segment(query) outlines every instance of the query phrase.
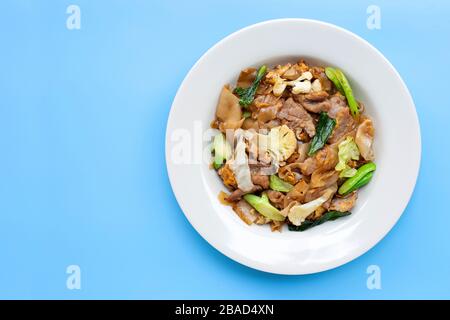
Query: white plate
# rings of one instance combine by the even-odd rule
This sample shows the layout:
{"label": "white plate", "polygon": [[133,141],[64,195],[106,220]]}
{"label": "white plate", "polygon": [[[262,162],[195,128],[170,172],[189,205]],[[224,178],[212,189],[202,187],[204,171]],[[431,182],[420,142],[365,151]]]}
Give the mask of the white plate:
{"label": "white plate", "polygon": [[[283,19],[269,21],[250,26],[232,34],[218,43],[204,54],[186,76],[175,97],[169,117],[166,134],[166,161],[171,184],[179,204],[189,221],[205,240],[225,255],[247,266],[267,272],[283,274],[307,274],[327,270],[349,262],[367,251],[383,238],[399,219],[409,200],[414,188],[420,164],[421,144],[419,125],[413,101],[406,86],[397,72],[383,55],[363,39],[339,27],[318,21],[299,19]],[[217,196],[224,187],[214,171],[209,169],[207,161],[201,159],[203,154],[209,153],[201,133],[207,130],[214,115],[219,93],[224,84],[234,82],[241,69],[246,67],[294,61],[301,57],[310,62],[339,67],[344,71],[352,85],[357,98],[366,104],[366,113],[373,118],[376,131],[375,149],[377,170],[371,183],[360,191],[357,204],[351,216],[327,223],[304,232],[291,232],[286,229],[281,233],[272,233],[267,226],[246,226],[230,208],[219,203]],[[184,157],[178,157],[184,149]]]}

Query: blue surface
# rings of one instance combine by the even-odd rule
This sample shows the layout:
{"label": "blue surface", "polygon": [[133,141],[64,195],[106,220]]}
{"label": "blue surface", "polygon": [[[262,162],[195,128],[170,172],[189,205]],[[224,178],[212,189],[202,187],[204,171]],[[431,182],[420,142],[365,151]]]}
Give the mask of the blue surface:
{"label": "blue surface", "polygon": [[[74,0],[70,1],[4,1],[0,6],[0,298],[370,298],[450,298],[450,215],[445,205],[449,198],[449,139],[447,119],[450,115],[449,99],[441,96],[448,92],[449,61],[450,3],[446,1],[348,1],[345,6],[337,1],[225,1],[141,1]],[[421,124],[423,148],[421,171],[414,195],[405,213],[390,234],[367,254],[340,268],[315,275],[290,277],[267,274],[244,267],[223,256],[203,240],[188,223],[175,201],[165,169],[164,140],[167,117],[175,92],[189,69],[206,50],[223,37],[249,24],[281,17],[299,17],[323,20],[347,28],[375,45],[395,66],[407,84],[414,98]],[[81,290],[67,290],[66,285],[66,267],[72,263],[81,267]],[[380,266],[382,273],[382,290],[368,290],[366,268],[372,264]],[[71,3],[81,7],[81,30],[68,30],[66,9]],[[381,30],[368,30],[366,9],[371,3],[381,7]]]}

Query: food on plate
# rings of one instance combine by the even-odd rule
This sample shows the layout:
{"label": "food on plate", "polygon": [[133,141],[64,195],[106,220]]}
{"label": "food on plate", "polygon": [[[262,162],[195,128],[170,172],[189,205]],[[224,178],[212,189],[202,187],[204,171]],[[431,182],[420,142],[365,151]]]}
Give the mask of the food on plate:
{"label": "food on plate", "polygon": [[264,65],[257,68],[248,68],[241,71],[235,87],[226,84],[221,91],[212,127],[218,130],[212,142],[212,166],[229,192],[221,197],[246,224],[270,224],[272,231],[280,231],[285,223],[290,231],[304,231],[324,223],[348,216],[356,203],[359,190],[370,182],[376,169],[373,146],[375,130],[372,119],[365,114],[363,104],[356,99],[348,79],[340,69],[331,67],[312,66],[302,60],[296,63],[290,63],[269,68]]}

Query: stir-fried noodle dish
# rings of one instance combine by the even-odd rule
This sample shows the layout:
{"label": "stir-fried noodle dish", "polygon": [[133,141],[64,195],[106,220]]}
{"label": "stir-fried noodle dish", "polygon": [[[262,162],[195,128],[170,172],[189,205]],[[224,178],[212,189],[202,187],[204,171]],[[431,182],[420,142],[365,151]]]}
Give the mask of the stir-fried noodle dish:
{"label": "stir-fried noodle dish", "polygon": [[290,63],[270,68],[264,65],[257,68],[248,68],[241,71],[235,86],[226,84],[220,93],[212,127],[218,130],[212,143],[212,166],[228,191],[220,193],[219,198],[224,205],[230,205],[238,216],[247,224],[269,224],[272,231],[280,231],[285,223],[290,231],[304,231],[320,224],[350,215],[358,197],[359,190],[370,182],[376,169],[373,150],[374,126],[370,117],[365,114],[363,102],[357,101],[346,75],[338,68],[309,65],[303,60],[296,63]]}

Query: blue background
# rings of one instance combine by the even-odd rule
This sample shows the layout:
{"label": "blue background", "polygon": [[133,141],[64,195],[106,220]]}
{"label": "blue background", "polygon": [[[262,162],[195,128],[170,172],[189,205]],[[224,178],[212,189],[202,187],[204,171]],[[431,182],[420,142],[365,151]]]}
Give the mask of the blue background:
{"label": "blue background", "polygon": [[[445,204],[449,199],[449,128],[450,106],[447,98],[450,69],[450,3],[446,1],[345,1],[263,1],[198,1],[14,0],[0,3],[0,298],[299,298],[450,298],[450,214]],[[423,153],[420,176],[411,202],[399,222],[384,240],[362,257],[334,270],[314,275],[287,277],[259,272],[233,262],[208,245],[188,223],[177,204],[170,187],[165,167],[164,144],[166,123],[172,100],[182,80],[195,61],[210,47],[225,36],[245,26],[265,20],[284,17],[297,17],[319,19],[347,28],[375,45],[395,66],[409,87],[415,101],[422,131]],[[66,285],[66,267],[72,264],[81,266],[81,290],[67,290]],[[372,264],[380,265],[382,273],[382,290],[368,290],[366,268]],[[71,3],[81,7],[81,30],[68,30],[66,9]],[[381,30],[368,30],[366,9],[371,3],[381,7]]]}

